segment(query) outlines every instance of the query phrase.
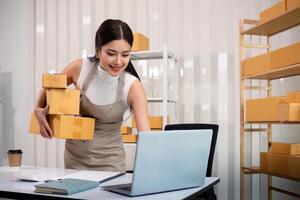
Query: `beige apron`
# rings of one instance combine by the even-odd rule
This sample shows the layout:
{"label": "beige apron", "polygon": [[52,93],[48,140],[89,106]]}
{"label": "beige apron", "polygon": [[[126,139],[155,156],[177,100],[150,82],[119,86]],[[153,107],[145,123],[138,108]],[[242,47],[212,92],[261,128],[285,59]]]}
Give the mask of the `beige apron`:
{"label": "beige apron", "polygon": [[90,71],[82,86],[80,104],[80,112],[82,116],[92,117],[96,119],[95,124],[94,138],[92,141],[66,140],[64,158],[65,164],[65,168],[72,169],[82,169],[108,171],[116,171],[125,172],[125,152],[120,132],[120,128],[123,120],[123,115],[126,109],[126,104],[122,99],[124,84],[124,77],[125,73],[121,74],[118,80],[118,85],[117,89],[116,102],[108,105],[96,105],[90,102],[90,100],[86,97],[85,93],[91,81],[96,73],[98,63],[95,63],[94,67]]}

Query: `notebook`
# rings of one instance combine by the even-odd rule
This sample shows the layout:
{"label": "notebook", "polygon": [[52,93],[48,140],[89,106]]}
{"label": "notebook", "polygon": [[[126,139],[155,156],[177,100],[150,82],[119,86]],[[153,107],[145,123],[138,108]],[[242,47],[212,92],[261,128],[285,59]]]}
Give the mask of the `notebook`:
{"label": "notebook", "polygon": [[65,179],[59,180],[55,180],[40,184],[35,185],[35,191],[33,192],[42,193],[66,195],[69,195],[87,190],[95,188],[99,186],[99,182],[97,181],[91,181],[79,179],[75,179],[67,178]]}
{"label": "notebook", "polygon": [[151,132],[140,132],[136,150],[136,154],[132,184],[123,184],[102,186],[103,189],[130,196],[136,196],[182,189],[200,186],[204,184],[208,161],[212,136],[212,130],[179,130],[175,131],[156,131],[155,133]]}

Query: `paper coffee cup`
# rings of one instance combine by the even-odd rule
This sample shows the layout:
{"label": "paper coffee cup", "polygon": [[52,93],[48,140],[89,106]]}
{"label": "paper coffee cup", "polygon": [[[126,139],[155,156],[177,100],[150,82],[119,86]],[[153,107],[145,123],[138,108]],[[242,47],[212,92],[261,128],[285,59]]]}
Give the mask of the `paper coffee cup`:
{"label": "paper coffee cup", "polygon": [[9,166],[14,167],[21,166],[22,158],[22,150],[10,150],[7,152],[8,156]]}

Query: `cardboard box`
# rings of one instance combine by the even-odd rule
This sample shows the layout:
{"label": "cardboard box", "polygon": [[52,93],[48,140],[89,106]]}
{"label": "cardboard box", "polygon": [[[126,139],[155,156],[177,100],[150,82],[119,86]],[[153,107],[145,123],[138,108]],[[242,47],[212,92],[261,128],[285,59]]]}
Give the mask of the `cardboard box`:
{"label": "cardboard box", "polygon": [[53,88],[67,88],[67,75],[63,74],[43,74],[42,79],[42,87],[46,89]]}
{"label": "cardboard box", "polygon": [[[274,153],[290,155],[295,155],[299,154],[300,156],[300,144],[291,143],[293,144],[286,143],[276,142],[272,142],[271,145],[271,152]],[[300,168],[299,169],[300,171]]]}
{"label": "cardboard box", "polygon": [[73,139],[86,140],[92,140],[94,136],[94,132],[95,120],[96,119],[84,117],[80,117],[68,115],[50,115],[49,118],[49,123],[51,128],[53,132],[53,136],[57,138]]}
{"label": "cardboard box", "polygon": [[291,168],[290,173],[291,171],[290,176],[292,177],[300,179],[300,156],[292,156],[291,159]]}
{"label": "cardboard box", "polygon": [[291,103],[289,104],[284,104],[280,105],[280,121],[288,121],[295,122],[300,121],[300,104],[298,103]]}
{"label": "cardboard box", "polygon": [[295,64],[300,63],[300,42],[293,44],[286,47],[281,48],[270,52],[271,56],[271,69],[275,69],[289,66]]}
{"label": "cardboard box", "polygon": [[131,51],[142,51],[149,50],[149,38],[140,33],[133,33],[133,35],[134,39],[133,44],[131,48]]}
{"label": "cardboard box", "polygon": [[297,91],[293,92],[288,92],[287,97],[287,103],[300,103],[300,91]]}
{"label": "cardboard box", "polygon": [[121,126],[121,134],[125,134],[123,135],[127,134],[125,135],[129,134],[132,134],[132,128],[127,126]]}
{"label": "cardboard box", "polygon": [[268,162],[267,158],[268,156],[268,152],[260,152],[260,171],[265,172],[269,171],[268,170]]}
{"label": "cardboard box", "polygon": [[32,112],[30,117],[29,132],[30,133],[36,134],[40,134],[40,127],[37,119],[34,113],[35,112]]}
{"label": "cardboard box", "polygon": [[267,53],[260,55],[249,58],[243,61],[243,75],[245,76],[257,74],[269,71],[270,69],[270,62],[271,60],[270,53]]}
{"label": "cardboard box", "polygon": [[50,89],[46,91],[47,104],[49,105],[49,114],[64,114],[79,115],[80,99],[80,90],[57,89],[56,89]]}
{"label": "cardboard box", "polygon": [[286,10],[286,1],[284,0],[285,1],[280,1],[280,2],[261,12],[260,13],[260,24],[264,23],[273,19],[281,15],[285,14]]}
{"label": "cardboard box", "polygon": [[300,7],[300,0],[286,0],[287,4],[287,12],[288,12],[297,8]]}
{"label": "cardboard box", "polygon": [[[151,129],[160,130],[164,129],[163,128],[163,117],[161,116],[149,116],[149,120],[150,126]],[[136,128],[136,124],[135,119],[136,118],[132,117],[132,128]]]}
{"label": "cardboard box", "polygon": [[270,172],[281,175],[289,176],[290,174],[291,158],[292,157],[288,155],[278,154],[268,153],[267,159],[268,163],[268,167],[269,171]]}
{"label": "cardboard box", "polygon": [[138,138],[138,135],[130,134],[128,135],[122,135],[122,141],[125,143],[136,143]]}
{"label": "cardboard box", "polygon": [[246,114],[245,119],[247,122],[274,121],[280,121],[280,114],[281,116],[280,109],[280,104],[282,104],[286,103],[286,97],[272,97],[268,98],[264,98],[247,100],[246,103]]}
{"label": "cardboard box", "polygon": [[[70,139],[91,140],[93,139],[94,133],[94,129],[95,119],[91,118],[73,116],[69,115],[49,115],[49,119],[48,121],[53,133],[53,137],[57,138]],[[34,113],[31,113],[31,118],[29,130],[29,133],[40,134],[40,128]]]}

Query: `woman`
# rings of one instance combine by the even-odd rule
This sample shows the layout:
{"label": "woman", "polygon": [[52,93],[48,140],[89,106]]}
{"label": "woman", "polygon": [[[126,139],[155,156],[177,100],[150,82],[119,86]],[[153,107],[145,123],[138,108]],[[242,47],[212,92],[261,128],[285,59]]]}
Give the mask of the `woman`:
{"label": "woman", "polygon": [[[74,61],[65,67],[62,73],[67,75],[68,79],[68,84],[73,84],[81,90],[80,109],[81,115],[96,118],[94,135],[94,139],[90,141],[66,140],[65,151],[65,167],[75,169],[84,169],[108,171],[125,171],[125,153],[120,132],[121,124],[123,120],[123,115],[126,109],[132,109],[136,120],[138,131],[146,131],[150,130],[148,119],[147,100],[143,87],[135,70],[130,60],[130,51],[133,41],[133,35],[129,26],[124,21],[108,19],[102,23],[97,31],[95,39],[95,48],[96,52],[94,57],[85,59],[79,59]],[[46,138],[51,138],[52,132],[47,121],[46,116],[48,112],[48,106],[46,106],[45,90],[42,88],[35,107],[35,114],[39,122],[41,135]]]}

